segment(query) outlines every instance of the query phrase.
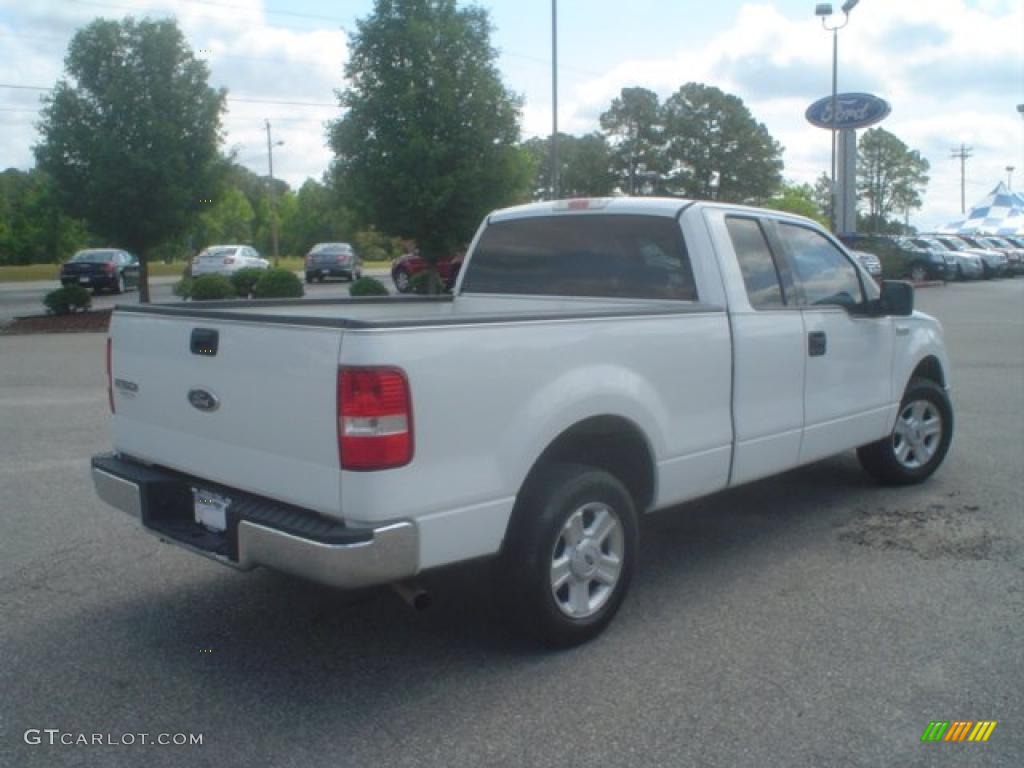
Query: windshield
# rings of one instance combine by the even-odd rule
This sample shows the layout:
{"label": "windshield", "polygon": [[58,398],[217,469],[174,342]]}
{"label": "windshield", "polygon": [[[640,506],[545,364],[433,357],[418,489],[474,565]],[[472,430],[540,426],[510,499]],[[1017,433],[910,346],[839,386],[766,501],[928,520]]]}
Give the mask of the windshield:
{"label": "windshield", "polygon": [[110,262],[114,260],[117,252],[112,250],[87,250],[76,253],[69,261],[79,263],[84,262]]}
{"label": "windshield", "polygon": [[938,241],[947,246],[948,249],[959,251],[967,250],[967,245],[963,241],[956,238],[948,237],[941,238],[938,238]]}
{"label": "windshield", "polygon": [[204,250],[199,256],[200,259],[207,258],[222,258],[228,256],[234,255],[237,249],[234,247],[225,247],[214,247]]}
{"label": "windshield", "polygon": [[314,246],[311,252],[315,254],[324,253],[331,253],[335,254],[342,253],[350,253],[352,250],[352,246],[346,243],[322,243]]}

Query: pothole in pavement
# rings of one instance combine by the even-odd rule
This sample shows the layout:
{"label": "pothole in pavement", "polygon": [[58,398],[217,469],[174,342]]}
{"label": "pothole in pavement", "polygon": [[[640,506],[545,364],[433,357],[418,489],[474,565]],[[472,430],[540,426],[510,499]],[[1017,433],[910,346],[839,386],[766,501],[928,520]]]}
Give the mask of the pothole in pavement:
{"label": "pothole in pavement", "polygon": [[965,561],[994,560],[1010,561],[1020,549],[1015,542],[998,533],[987,521],[977,505],[958,503],[932,503],[925,506],[901,507],[879,506],[871,510],[860,509],[857,517],[840,527],[838,535],[840,541],[878,549],[910,552],[924,559],[944,558]]}

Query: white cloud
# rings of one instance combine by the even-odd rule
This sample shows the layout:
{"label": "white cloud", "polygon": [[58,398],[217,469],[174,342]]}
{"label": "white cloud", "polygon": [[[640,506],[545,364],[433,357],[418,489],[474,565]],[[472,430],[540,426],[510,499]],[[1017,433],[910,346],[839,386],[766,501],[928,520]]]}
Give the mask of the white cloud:
{"label": "white cloud", "polygon": [[[1021,44],[1024,14],[1021,2],[984,2],[974,9],[961,0],[933,0],[924,14],[917,3],[863,3],[854,10],[849,25],[839,33],[840,91],[873,91],[891,101],[893,113],[881,126],[924,154],[931,164],[931,181],[923,209],[911,217],[922,228],[935,228],[960,214],[959,165],[948,158],[950,149],[962,140],[973,144],[975,153],[968,166],[968,206],[1005,177],[1005,165],[1016,165],[1024,175],[1024,129],[1014,106],[1024,101],[1024,48]],[[602,76],[568,84],[563,92],[560,124],[571,130],[594,130],[597,121],[578,116],[600,114],[624,86],[645,86],[665,97],[687,81],[701,81],[737,94],[785,147],[786,177],[811,182],[828,168],[831,143],[827,132],[811,127],[802,117],[808,104],[831,91],[831,41],[815,18],[789,19],[770,4],[744,4],[730,28],[695,48],[691,46],[656,59],[619,63]],[[527,134],[547,134],[550,129],[550,108],[527,102],[525,125]]]}
{"label": "white cloud", "polygon": [[[861,2],[839,35],[840,89],[875,92],[891,101],[894,112],[882,125],[928,157],[933,169],[925,207],[913,220],[925,228],[939,225],[959,213],[959,164],[949,159],[949,150],[963,140],[975,148],[968,166],[968,199],[978,199],[1005,176],[1005,165],[1015,165],[1024,179],[1024,124],[1014,107],[1024,101],[1024,4],[1017,0],[930,0],[926,10],[918,3]],[[325,144],[324,122],[339,115],[338,108],[242,102],[239,98],[335,104],[347,54],[346,35],[332,19],[268,14],[263,0],[226,0],[221,4],[175,0],[32,0],[0,0],[0,81],[49,86],[59,77],[69,36],[96,15],[160,15],[170,6],[195,49],[207,49],[213,84],[229,87],[233,100],[225,120],[228,147],[238,145],[242,161],[261,174],[266,170],[265,118],[271,119],[275,138],[286,142],[274,152],[275,173],[295,186],[308,176],[319,177],[332,158]],[[560,76],[559,129],[578,134],[598,129],[598,118],[622,88],[640,84],[666,97],[687,81],[704,82],[737,94],[785,147],[786,177],[810,182],[829,167],[829,134],[804,122],[805,106],[830,90],[831,40],[809,12],[796,16],[767,1],[744,3],[718,33],[697,40],[681,32],[676,50],[663,44],[632,60],[596,55],[575,67],[564,61]],[[523,135],[548,135],[551,127],[550,84],[544,35],[534,40],[513,42],[530,53],[508,53],[500,59],[508,80],[524,95]],[[39,92],[4,90],[2,108],[30,111],[0,111],[0,165],[31,166]],[[351,10],[363,15],[371,7],[367,0]]]}

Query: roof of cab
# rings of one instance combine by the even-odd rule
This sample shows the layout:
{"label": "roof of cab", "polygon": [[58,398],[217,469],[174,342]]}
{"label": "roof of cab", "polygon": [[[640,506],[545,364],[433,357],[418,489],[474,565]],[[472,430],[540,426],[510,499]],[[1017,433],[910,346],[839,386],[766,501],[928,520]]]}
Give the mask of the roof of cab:
{"label": "roof of cab", "polygon": [[610,213],[641,214],[674,217],[694,201],[680,198],[640,197],[606,197],[604,198],[582,198],[540,202],[511,207],[494,211],[488,219],[492,222],[524,217],[567,214]]}

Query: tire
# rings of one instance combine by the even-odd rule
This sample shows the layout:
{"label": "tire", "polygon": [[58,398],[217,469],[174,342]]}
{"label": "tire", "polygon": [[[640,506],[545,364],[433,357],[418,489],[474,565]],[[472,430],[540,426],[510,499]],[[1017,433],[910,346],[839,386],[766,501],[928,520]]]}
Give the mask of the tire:
{"label": "tire", "polygon": [[404,269],[398,269],[393,275],[393,281],[395,284],[397,290],[401,293],[408,293],[411,289],[411,280],[408,271]]}
{"label": "tire", "polygon": [[496,589],[515,630],[526,631],[548,647],[563,648],[586,642],[600,633],[616,614],[628,590],[636,558],[638,531],[635,507],[629,492],[617,478],[605,471],[584,465],[558,464],[543,470],[519,496],[504,549],[497,563]]}
{"label": "tire", "polygon": [[913,264],[910,270],[910,277],[913,282],[923,282],[928,278],[927,268],[920,264]]}
{"label": "tire", "polygon": [[863,469],[880,483],[887,485],[908,485],[922,482],[933,474],[945,458],[953,435],[953,413],[951,403],[944,389],[930,379],[912,378],[902,399],[893,432],[887,437],[858,449],[857,455]]}

